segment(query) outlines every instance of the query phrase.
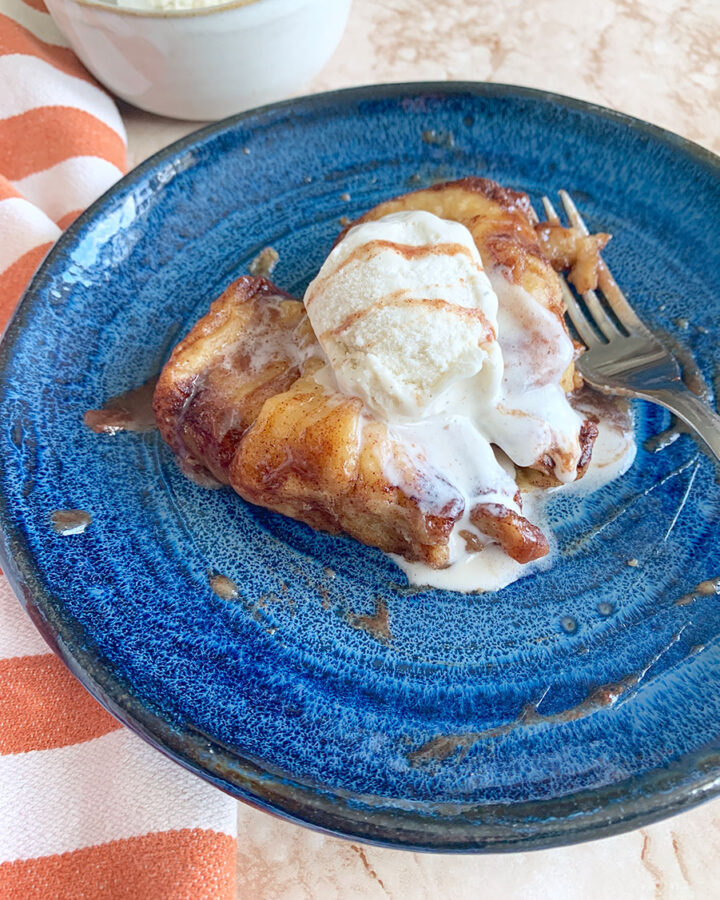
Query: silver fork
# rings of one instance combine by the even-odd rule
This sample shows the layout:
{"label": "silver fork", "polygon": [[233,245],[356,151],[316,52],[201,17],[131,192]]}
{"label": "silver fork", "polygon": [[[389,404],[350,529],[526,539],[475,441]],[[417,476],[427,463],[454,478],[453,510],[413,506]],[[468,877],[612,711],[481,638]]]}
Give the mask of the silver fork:
{"label": "silver fork", "polygon": [[[604,393],[643,399],[663,406],[680,419],[696,433],[720,462],[720,417],[685,385],[676,359],[638,317],[612,276],[605,263],[601,262],[598,283],[602,296],[597,291],[588,291],[582,294],[589,316],[581,308],[564,277],[560,277],[564,299],[570,319],[588,350],[579,357],[576,365],[584,380],[594,388]],[[587,236],[588,230],[569,194],[561,189],[559,194],[570,223]],[[560,223],[560,219],[549,199],[543,196],[543,204],[548,221]],[[615,315],[621,327],[619,328],[607,311],[605,302]]]}

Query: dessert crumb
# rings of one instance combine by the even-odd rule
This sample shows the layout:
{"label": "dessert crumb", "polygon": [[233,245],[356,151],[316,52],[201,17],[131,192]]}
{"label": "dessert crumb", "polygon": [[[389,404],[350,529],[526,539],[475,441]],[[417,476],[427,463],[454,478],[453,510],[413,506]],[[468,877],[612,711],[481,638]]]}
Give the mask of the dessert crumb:
{"label": "dessert crumb", "polygon": [[441,131],[437,131],[434,129],[428,129],[422,132],[422,140],[427,144],[443,147],[449,149],[454,146],[454,137],[451,132]]}
{"label": "dessert crumb", "polygon": [[254,276],[269,276],[275,268],[279,259],[279,255],[275,249],[271,247],[266,247],[253,259],[249,266],[250,273]]}
{"label": "dessert crumb", "polygon": [[60,509],[55,511],[50,515],[52,526],[55,532],[64,536],[82,534],[92,522],[92,516],[87,511],[80,509]]}
{"label": "dessert crumb", "polygon": [[211,590],[222,599],[227,600],[233,600],[238,598],[240,594],[238,586],[233,580],[221,574],[214,574],[208,578]]}

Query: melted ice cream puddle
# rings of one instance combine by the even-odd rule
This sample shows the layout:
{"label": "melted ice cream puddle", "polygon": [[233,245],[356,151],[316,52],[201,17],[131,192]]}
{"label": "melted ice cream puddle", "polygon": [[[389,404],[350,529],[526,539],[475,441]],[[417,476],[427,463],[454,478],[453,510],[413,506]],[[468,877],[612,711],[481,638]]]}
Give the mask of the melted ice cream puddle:
{"label": "melted ice cream puddle", "polygon": [[[550,553],[541,559],[527,564],[520,563],[508,556],[498,544],[490,543],[480,552],[469,552],[464,547],[459,549],[455,562],[444,569],[435,569],[421,562],[411,562],[391,553],[391,557],[406,575],[410,584],[466,593],[478,593],[498,590],[528,574],[551,567],[554,560],[554,548],[551,530],[542,528],[550,540]],[[523,494],[523,513],[530,521],[542,527],[544,523],[543,507],[539,491]]]}
{"label": "melted ice cream puddle", "polygon": [[618,398],[610,399],[588,389],[581,392],[574,401],[573,406],[585,416],[592,416],[597,419],[598,435],[594,445],[590,464],[583,478],[573,483],[563,486],[562,491],[566,493],[591,493],[603,487],[624,474],[631,466],[634,461],[637,447],[635,442],[631,409],[628,402]]}
{"label": "melted ice cream puddle", "polygon": [[598,436],[595,442],[591,462],[582,479],[549,489],[536,489],[523,493],[523,515],[543,530],[550,543],[550,553],[542,559],[526,564],[519,563],[511,558],[496,544],[489,544],[479,553],[470,552],[458,545],[456,561],[445,569],[434,569],[424,563],[408,561],[397,555],[390,556],[406,575],[410,584],[460,592],[486,592],[498,590],[531,573],[548,569],[555,563],[556,550],[551,529],[546,525],[545,506],[557,493],[589,494],[603,487],[624,474],[633,463],[636,451],[631,415],[628,411],[625,416],[605,415],[581,396],[576,408],[598,415]]}

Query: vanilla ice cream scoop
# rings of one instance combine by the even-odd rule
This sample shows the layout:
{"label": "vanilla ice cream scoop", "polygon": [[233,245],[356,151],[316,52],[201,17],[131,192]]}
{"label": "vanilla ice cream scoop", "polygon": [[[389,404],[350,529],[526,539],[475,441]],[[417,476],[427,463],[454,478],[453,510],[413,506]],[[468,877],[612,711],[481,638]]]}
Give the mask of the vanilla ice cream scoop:
{"label": "vanilla ice cream scoop", "polygon": [[360,397],[371,410],[390,421],[414,420],[437,413],[458,402],[457,390],[478,392],[489,398],[498,390],[502,374],[502,356],[497,340],[497,300],[470,232],[460,223],[445,220],[423,210],[391,214],[353,227],[330,254],[314,281],[309,285],[304,300],[310,322],[328,360],[339,389],[346,394]]}

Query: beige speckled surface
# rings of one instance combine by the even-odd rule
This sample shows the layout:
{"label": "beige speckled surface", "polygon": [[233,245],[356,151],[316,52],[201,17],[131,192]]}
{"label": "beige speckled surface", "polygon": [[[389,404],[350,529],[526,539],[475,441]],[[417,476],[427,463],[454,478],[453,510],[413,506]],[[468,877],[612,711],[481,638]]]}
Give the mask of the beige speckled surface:
{"label": "beige speckled surface", "polygon": [[[300,88],[302,93],[370,83],[443,79],[508,82],[560,92],[611,107],[644,118],[720,152],[720,0],[476,0],[355,0],[347,31],[329,65],[311,85]],[[197,127],[194,123],[180,123],[125,109],[133,162],[137,162],[163,145]]]}
{"label": "beige speckled surface", "polygon": [[561,849],[518,854],[481,856],[459,856],[419,854],[371,847],[323,836],[245,807],[239,807],[238,900],[381,900],[388,897],[394,900],[691,900],[710,900],[720,895],[720,800],[652,827],[617,837]]}
{"label": "beige speckled surface", "polygon": [[[355,0],[348,30],[330,65],[310,87],[319,90],[373,82],[436,79],[492,80],[544,88],[600,103],[650,120],[720,152],[720,0],[482,0]],[[322,836],[239,805],[238,898],[257,900],[364,900],[368,898],[419,900],[482,898],[489,900],[592,900],[610,898],[641,900],[720,897],[720,799],[675,818],[626,835],[559,850],[486,857],[422,855],[372,848]],[[198,126],[161,119],[124,107],[133,163]]]}

